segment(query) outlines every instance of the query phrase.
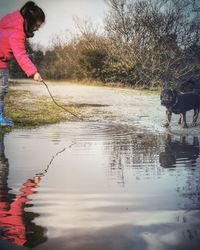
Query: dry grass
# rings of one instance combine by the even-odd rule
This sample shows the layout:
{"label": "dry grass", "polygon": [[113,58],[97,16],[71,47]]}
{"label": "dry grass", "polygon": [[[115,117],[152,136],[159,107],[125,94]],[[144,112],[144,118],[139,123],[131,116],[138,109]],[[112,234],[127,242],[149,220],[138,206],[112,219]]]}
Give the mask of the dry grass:
{"label": "dry grass", "polygon": [[[5,102],[6,106],[6,116],[12,119],[16,127],[32,127],[44,125],[49,124],[57,123],[61,121],[74,121],[78,119],[60,108],[55,105],[50,98],[42,96],[37,96],[28,91],[14,90],[10,87],[9,93],[6,98]],[[74,113],[79,117],[83,117],[85,111],[88,105],[68,105],[61,103],[58,104],[65,106],[64,107]]]}

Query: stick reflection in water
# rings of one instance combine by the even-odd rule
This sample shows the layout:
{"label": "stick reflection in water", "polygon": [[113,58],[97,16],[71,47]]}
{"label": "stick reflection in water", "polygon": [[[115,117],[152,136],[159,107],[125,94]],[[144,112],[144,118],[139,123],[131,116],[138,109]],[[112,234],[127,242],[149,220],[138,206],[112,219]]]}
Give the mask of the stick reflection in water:
{"label": "stick reflection in water", "polygon": [[[37,225],[32,221],[40,215],[34,212],[30,212],[24,209],[33,206],[32,201],[29,196],[37,193],[36,188],[37,188],[42,176],[44,176],[48,171],[54,160],[57,156],[65,151],[67,147],[64,148],[55,154],[50,161],[45,170],[29,179],[24,182],[19,190],[19,193],[17,194],[12,193],[8,185],[9,166],[9,162],[5,155],[4,134],[1,133],[0,136],[0,239],[8,241],[14,244],[21,246],[26,246],[31,248],[44,243],[47,239],[46,233],[47,229],[39,225]],[[75,143],[73,143],[68,147],[70,147]],[[0,240],[0,245],[3,244]]]}

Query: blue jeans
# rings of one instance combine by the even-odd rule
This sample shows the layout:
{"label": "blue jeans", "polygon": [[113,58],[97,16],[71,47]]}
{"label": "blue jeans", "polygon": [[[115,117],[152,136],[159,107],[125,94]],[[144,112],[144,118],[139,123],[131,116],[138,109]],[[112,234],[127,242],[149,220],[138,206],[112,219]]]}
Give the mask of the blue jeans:
{"label": "blue jeans", "polygon": [[0,113],[3,113],[4,109],[4,98],[8,91],[8,86],[9,70],[7,69],[0,69]]}

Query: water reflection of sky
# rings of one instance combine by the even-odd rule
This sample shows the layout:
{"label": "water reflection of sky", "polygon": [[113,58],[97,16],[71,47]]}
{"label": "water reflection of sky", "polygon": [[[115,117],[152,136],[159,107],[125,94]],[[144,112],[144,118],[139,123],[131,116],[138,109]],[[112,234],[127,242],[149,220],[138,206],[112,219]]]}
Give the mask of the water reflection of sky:
{"label": "water reflection of sky", "polygon": [[[200,205],[199,198],[200,163],[199,154],[199,138],[161,135],[156,135],[139,130],[132,127],[113,124],[75,123],[68,123],[30,130],[15,130],[1,137],[1,149],[0,190],[0,205],[7,203],[0,214],[1,224],[14,216],[10,208],[21,200],[18,216],[24,229],[24,245],[36,249],[91,249],[198,249],[200,238],[199,209]],[[9,239],[6,235],[9,231],[9,225],[2,224],[0,231],[4,240],[0,242],[3,247]],[[41,180],[34,181],[37,174]]]}

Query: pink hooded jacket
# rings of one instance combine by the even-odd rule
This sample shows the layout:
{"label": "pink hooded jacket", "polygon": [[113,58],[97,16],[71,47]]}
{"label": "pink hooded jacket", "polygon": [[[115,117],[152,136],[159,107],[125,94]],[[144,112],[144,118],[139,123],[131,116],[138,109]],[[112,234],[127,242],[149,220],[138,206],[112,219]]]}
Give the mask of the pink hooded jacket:
{"label": "pink hooded jacket", "polygon": [[26,52],[25,45],[25,39],[26,37],[24,32],[24,28],[23,26],[24,20],[19,10],[14,12],[10,13],[0,19],[0,68],[8,68],[8,62],[7,62],[13,54],[23,71],[28,75],[26,76],[31,76],[37,72],[37,69],[28,56]]}

